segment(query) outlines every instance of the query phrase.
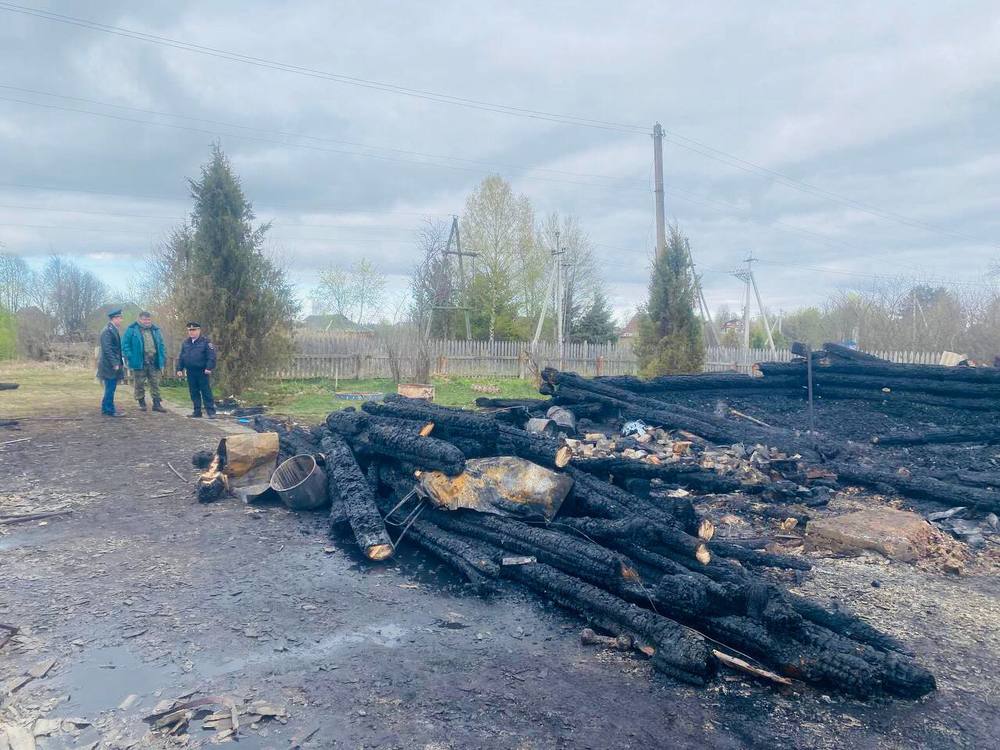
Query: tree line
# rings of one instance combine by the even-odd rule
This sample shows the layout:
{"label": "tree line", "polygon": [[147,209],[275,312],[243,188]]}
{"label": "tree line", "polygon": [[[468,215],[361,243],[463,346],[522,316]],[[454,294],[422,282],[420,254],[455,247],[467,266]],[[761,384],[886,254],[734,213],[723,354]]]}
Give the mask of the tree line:
{"label": "tree line", "polygon": [[[301,309],[292,283],[265,245],[270,224],[257,222],[253,207],[218,143],[197,178],[189,180],[192,209],[189,219],[174,229],[148,260],[145,272],[126,290],[113,291],[92,273],[64,258],[53,255],[37,273],[17,255],[0,252],[0,357],[16,314],[17,334],[31,342],[55,335],[85,341],[104,324],[107,305],[128,303],[154,310],[166,331],[181,331],[188,319],[201,322],[221,353],[218,375],[224,392],[237,393],[291,356]],[[615,340],[616,326],[591,241],[576,217],[552,213],[539,218],[529,200],[496,175],[485,178],[469,195],[456,226],[464,255],[461,274],[451,222],[427,221],[415,238],[416,259],[405,304],[396,305],[400,314],[387,315],[386,276],[370,258],[325,269],[311,298],[313,309],[367,327],[380,320],[421,337],[465,338],[465,312],[473,339],[532,339],[543,307],[548,309],[541,335],[555,337],[557,303],[564,308],[564,340],[600,343]],[[817,343],[855,338],[863,348],[950,349],[984,357],[1000,351],[1000,295],[996,288],[959,293],[941,286],[883,286],[869,291],[839,292],[823,306],[806,308],[784,316],[774,332],[779,346],[794,339]],[[665,248],[651,259],[648,297],[639,309],[635,347],[642,375],[701,371],[706,333],[697,314],[690,242],[678,226],[671,226]],[[762,346],[764,320],[756,320],[750,343]],[[562,264],[562,285],[553,284],[553,257]]]}

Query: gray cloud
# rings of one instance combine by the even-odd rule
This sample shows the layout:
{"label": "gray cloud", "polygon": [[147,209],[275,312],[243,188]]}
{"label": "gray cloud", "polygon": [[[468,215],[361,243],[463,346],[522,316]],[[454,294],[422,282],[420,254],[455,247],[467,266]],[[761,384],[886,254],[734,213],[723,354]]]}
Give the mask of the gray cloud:
{"label": "gray cloud", "polygon": [[[995,138],[1000,100],[1000,12],[994,3],[842,3],[835,6],[704,4],[509,3],[473,13],[460,3],[297,3],[295,10],[258,0],[205,4],[185,0],[156,8],[104,0],[85,5],[54,1],[37,7],[218,48],[430,91],[643,126],[659,119],[670,130],[890,214],[935,226],[936,232],[872,213],[706,157],[667,136],[668,213],[688,232],[712,305],[738,301],[740,283],[726,273],[751,250],[764,260],[759,267],[761,289],[775,308],[811,303],[844,284],[866,283],[860,274],[910,274],[976,280],[998,253],[1000,159]],[[186,178],[196,176],[213,138],[220,137],[262,219],[275,221],[270,246],[305,291],[323,266],[369,256],[393,273],[392,288],[400,290],[416,257],[411,238],[425,215],[460,213],[469,190],[489,172],[503,173],[544,212],[576,213],[593,240],[620,311],[643,299],[653,232],[649,137],[484,112],[222,60],[0,10],[0,84],[258,128],[252,130],[96,106],[0,88],[0,96],[49,105],[42,107],[0,100],[0,239],[6,249],[39,260],[54,250],[76,257],[120,285],[188,207]],[[431,159],[388,149],[452,156],[466,161]],[[63,193],[8,186],[12,184],[63,187]],[[316,139],[289,138],[260,130],[305,134]],[[363,149],[334,141],[371,144]]]}

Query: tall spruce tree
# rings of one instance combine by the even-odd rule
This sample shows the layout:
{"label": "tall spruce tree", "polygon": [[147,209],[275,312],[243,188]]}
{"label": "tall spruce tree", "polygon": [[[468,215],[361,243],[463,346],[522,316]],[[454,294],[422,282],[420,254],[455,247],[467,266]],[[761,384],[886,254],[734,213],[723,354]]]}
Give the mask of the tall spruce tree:
{"label": "tall spruce tree", "polygon": [[589,306],[581,317],[580,316],[573,326],[572,335],[573,340],[596,344],[607,343],[616,340],[615,326],[611,309],[604,294],[600,291],[596,291]]}
{"label": "tall spruce tree", "polygon": [[223,394],[237,394],[290,354],[292,347],[292,326],[299,307],[285,274],[264,252],[263,243],[270,224],[253,227],[255,215],[220,145],[214,143],[209,161],[202,167],[200,180],[189,180],[194,206],[189,229],[178,230],[172,238],[169,286],[172,306],[181,320],[198,320],[218,351],[217,381]]}
{"label": "tall spruce tree", "polygon": [[691,271],[689,242],[676,225],[671,225],[666,250],[654,260],[648,300],[640,325],[636,353],[639,360],[640,374],[647,377],[669,374],[700,372],[704,358],[704,349],[701,323],[694,313],[695,294],[694,281]]}

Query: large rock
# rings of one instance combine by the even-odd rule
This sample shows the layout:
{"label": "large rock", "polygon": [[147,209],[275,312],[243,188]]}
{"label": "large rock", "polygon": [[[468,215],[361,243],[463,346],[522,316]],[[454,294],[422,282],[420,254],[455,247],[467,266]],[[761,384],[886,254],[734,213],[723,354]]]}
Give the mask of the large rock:
{"label": "large rock", "polygon": [[866,550],[876,551],[891,559],[910,562],[929,556],[932,547],[940,542],[940,533],[917,514],[890,508],[875,508],[834,517],[814,520],[809,523],[806,538],[807,545],[811,548],[851,554],[856,554]]}

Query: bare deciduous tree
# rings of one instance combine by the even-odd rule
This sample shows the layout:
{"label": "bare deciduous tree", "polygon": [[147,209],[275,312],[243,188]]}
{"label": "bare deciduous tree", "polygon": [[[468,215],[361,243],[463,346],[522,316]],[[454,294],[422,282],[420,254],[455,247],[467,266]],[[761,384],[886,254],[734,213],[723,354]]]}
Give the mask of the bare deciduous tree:
{"label": "bare deciduous tree", "polygon": [[40,284],[40,298],[42,309],[55,319],[58,333],[67,336],[83,336],[86,332],[87,317],[108,300],[109,289],[94,274],[59,256],[53,256],[46,265],[41,275]]}
{"label": "bare deciduous tree", "polygon": [[364,258],[355,263],[348,269],[332,266],[321,274],[319,285],[312,295],[311,299],[314,311],[323,314],[331,313],[342,316],[355,323],[361,325],[376,319],[385,293],[386,279],[385,274],[368,259]]}
{"label": "bare deciduous tree", "polygon": [[0,309],[12,313],[16,313],[33,302],[36,296],[37,279],[35,274],[24,259],[18,256],[0,252]]}

